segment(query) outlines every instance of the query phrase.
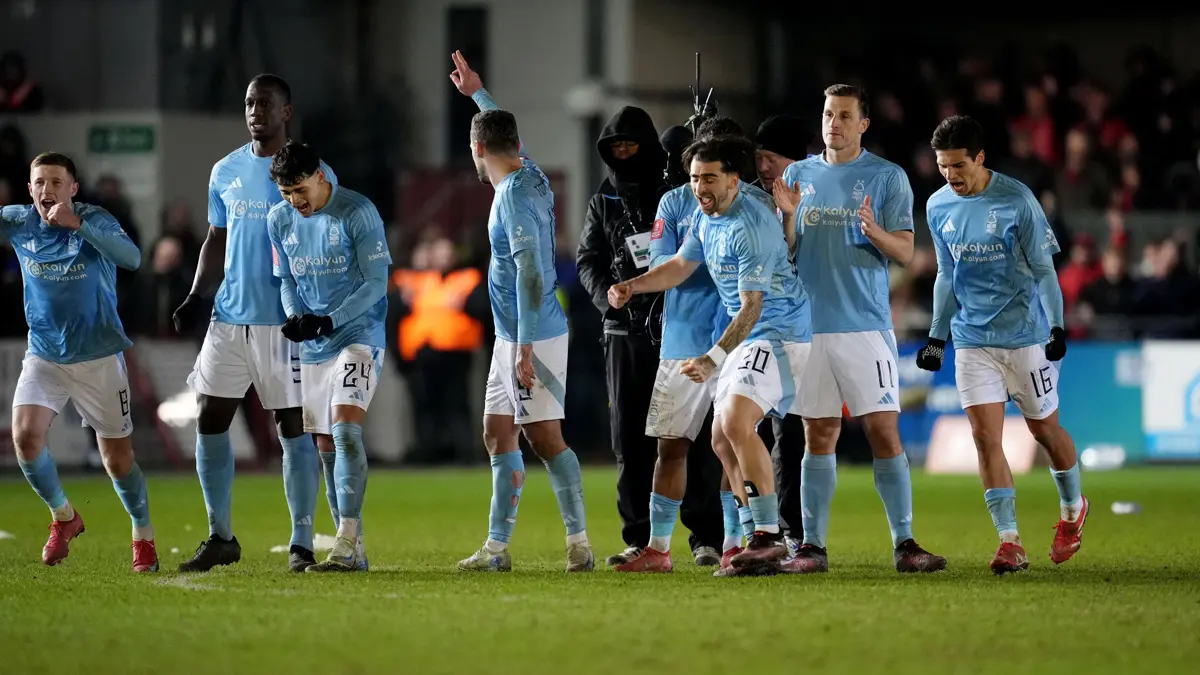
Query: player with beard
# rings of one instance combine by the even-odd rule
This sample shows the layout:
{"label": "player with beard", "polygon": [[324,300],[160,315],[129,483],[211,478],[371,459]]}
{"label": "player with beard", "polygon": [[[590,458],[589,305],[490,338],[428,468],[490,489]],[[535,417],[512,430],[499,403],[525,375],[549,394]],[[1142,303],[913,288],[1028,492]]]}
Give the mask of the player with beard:
{"label": "player with beard", "polygon": [[567,321],[556,296],[554,195],[544,174],[532,160],[520,154],[522,147],[514,115],[498,108],[460,51],[451,55],[456,69],[449,76],[459,92],[472,98],[480,109],[471,124],[471,152],[479,180],[496,188],[488,226],[492,257],[488,283],[497,336],[485,392],[484,439],[493,471],[493,487],[487,540],[477,552],[458,563],[458,569],[472,571],[511,571],[512,564],[508,544],[514,530],[525,471],[517,434],[524,434],[535,454],[545,463],[566,529],[566,572],[591,572],[595,562],[587,537],[580,463],[562,438],[568,350]]}
{"label": "player with beard", "polygon": [[743,191],[739,175],[749,169],[753,148],[746,140],[727,135],[701,139],[689,148],[684,158],[690,168],[691,188],[701,210],[678,253],[645,274],[613,286],[608,293],[610,303],[619,309],[635,294],[659,292],[680,286],[704,263],[712,277],[727,314],[732,317],[715,345],[702,355],[684,360],[678,370],[698,387],[717,376],[712,442],[738,499],[751,510],[754,530],[744,550],[730,557],[731,567],[748,572],[774,568],[787,553],[778,524],[778,504],[769,456],[755,429],[765,415],[778,417],[788,410],[794,397],[797,372],[802,375],[810,340],[807,298],[788,260],[782,231],[772,210]]}

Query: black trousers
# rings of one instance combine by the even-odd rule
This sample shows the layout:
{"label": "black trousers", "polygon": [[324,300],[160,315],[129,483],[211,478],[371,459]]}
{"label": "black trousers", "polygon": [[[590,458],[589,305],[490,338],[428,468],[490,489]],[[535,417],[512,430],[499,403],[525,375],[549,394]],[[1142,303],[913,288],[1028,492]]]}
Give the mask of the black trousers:
{"label": "black trousers", "polygon": [[789,414],[782,419],[770,418],[770,424],[765,420],[759,425],[759,433],[772,456],[775,471],[776,489],[779,499],[780,526],[785,535],[799,539],[803,538],[801,495],[801,468],[806,445],[802,416]]}
{"label": "black trousers", "polygon": [[[659,362],[658,349],[647,337],[605,334],[605,350],[612,448],[617,461],[617,509],[622,522],[622,537],[627,546],[646,547],[650,537],[650,498],[657,453],[657,439],[645,435],[646,419]],[[711,448],[711,412],[706,427],[687,454],[687,486],[680,511],[681,523],[690,530],[689,545],[694,550],[701,546],[712,546],[719,551],[723,538],[723,523],[719,492],[721,466]]]}

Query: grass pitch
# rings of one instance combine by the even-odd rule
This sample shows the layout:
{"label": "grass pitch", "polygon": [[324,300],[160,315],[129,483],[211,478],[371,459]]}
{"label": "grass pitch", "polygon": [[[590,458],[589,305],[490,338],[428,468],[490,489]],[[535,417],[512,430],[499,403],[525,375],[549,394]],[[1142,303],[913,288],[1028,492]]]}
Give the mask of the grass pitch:
{"label": "grass pitch", "polygon": [[[1190,672],[1200,660],[1200,469],[1146,469],[1084,475],[1084,489],[1094,505],[1080,553],[1059,568],[1046,557],[1058,512],[1055,488],[1043,469],[1018,480],[1019,517],[1032,568],[1020,575],[994,578],[986,568],[997,543],[976,478],[914,475],[916,531],[922,545],[949,558],[949,570],[930,576],[901,576],[892,571],[887,526],[869,469],[841,469],[831,525],[831,571],[823,576],[716,579],[691,564],[682,527],[676,530],[675,573],[663,576],[619,575],[603,568],[590,575],[565,575],[562,527],[545,474],[531,464],[513,548],[515,570],[508,574],[460,573],[453,565],[478,547],[486,533],[490,473],[480,472],[373,472],[363,521],[372,571],[364,575],[295,575],[286,571],[286,554],[268,551],[288,541],[288,516],[278,475],[241,475],[234,489],[234,527],[243,547],[242,563],[203,575],[178,575],[173,570],[207,533],[201,492],[193,475],[152,475],[150,496],[163,572],[142,577],[130,573],[129,522],[105,477],[66,477],[65,488],[88,525],[63,565],[48,569],[39,563],[49,512],[18,478],[0,479],[0,528],[14,537],[0,540],[0,653],[5,673],[154,673],[582,673],[878,672],[1045,673]],[[620,548],[612,470],[587,466],[585,471],[590,537],[599,560]],[[1112,501],[1138,501],[1141,514],[1113,516]],[[322,491],[317,531],[333,533]]]}

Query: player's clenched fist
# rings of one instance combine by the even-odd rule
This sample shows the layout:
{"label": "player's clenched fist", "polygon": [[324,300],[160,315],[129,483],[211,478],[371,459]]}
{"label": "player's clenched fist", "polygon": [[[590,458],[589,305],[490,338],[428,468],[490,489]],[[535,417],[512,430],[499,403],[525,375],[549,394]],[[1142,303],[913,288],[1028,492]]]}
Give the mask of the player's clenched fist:
{"label": "player's clenched fist", "polygon": [[60,202],[52,206],[47,214],[47,222],[51,225],[74,230],[78,230],[81,226],[82,222],[78,215],[74,212],[73,205],[69,202]]}
{"label": "player's clenched fist", "polygon": [[610,286],[607,294],[609,303],[613,308],[620,309],[629,301],[633,294],[632,290],[627,282],[619,282]]}
{"label": "player's clenched fist", "polygon": [[712,358],[707,355],[701,355],[703,356],[687,359],[680,368],[680,373],[697,383],[702,383],[708,380],[716,370],[716,365]]}
{"label": "player's clenched fist", "polygon": [[940,370],[942,366],[945,352],[945,341],[930,337],[928,340],[927,345],[918,352],[916,361],[919,368],[932,372],[936,372]]}

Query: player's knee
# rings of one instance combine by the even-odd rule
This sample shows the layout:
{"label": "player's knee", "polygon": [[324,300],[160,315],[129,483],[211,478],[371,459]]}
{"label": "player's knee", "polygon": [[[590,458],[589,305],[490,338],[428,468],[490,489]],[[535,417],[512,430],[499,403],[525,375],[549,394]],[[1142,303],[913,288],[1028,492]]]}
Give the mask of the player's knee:
{"label": "player's knee", "polygon": [[975,425],[972,429],[972,436],[976,446],[977,450],[980,454],[986,454],[1000,448],[1002,437],[1002,430],[997,428],[993,428],[989,425]]}
{"label": "player's knee", "polygon": [[29,461],[37,457],[46,444],[46,429],[37,428],[33,425],[15,422],[12,429],[12,438],[17,456],[24,461]]}
{"label": "player's knee", "polygon": [[903,450],[898,431],[898,414],[891,412],[879,412],[865,415],[863,419],[865,430],[874,456],[880,458],[888,458],[898,456]]}
{"label": "player's knee", "polygon": [[689,449],[690,443],[687,439],[660,439],[658,443],[658,458],[660,462],[671,463],[676,463],[686,461],[687,454]]}
{"label": "player's knee", "polygon": [[98,448],[106,471],[112,478],[119,478],[125,476],[133,466],[134,460],[131,438],[127,436],[123,438],[98,438]]}
{"label": "player's knee", "polygon": [[304,434],[303,421],[303,416],[301,408],[289,408],[274,411],[274,419],[280,434],[284,438],[296,438]]}
{"label": "player's knee", "polygon": [[319,452],[324,453],[336,453],[336,445],[332,436],[327,434],[314,434],[315,441]]}
{"label": "player's knee", "polygon": [[1027,426],[1035,440],[1042,446],[1049,449],[1054,449],[1061,443],[1062,429],[1058,424],[1056,417],[1038,420],[1026,419]]}
{"label": "player's knee", "polygon": [[806,442],[806,450],[815,454],[827,454],[833,450],[841,429],[841,418],[826,418],[824,419],[806,419],[803,426]]}
{"label": "player's knee", "polygon": [[749,419],[742,415],[727,414],[721,416],[721,429],[723,434],[731,445],[736,445],[745,440],[757,435],[755,420]]}
{"label": "player's knee", "polygon": [[550,421],[524,425],[522,431],[534,452],[541,458],[545,460],[551,459],[567,447],[562,437],[560,428],[557,421]]}
{"label": "player's knee", "polygon": [[219,434],[227,432],[240,403],[239,399],[227,399],[204,395],[199,395],[199,411],[197,421],[198,433],[205,435]]}

